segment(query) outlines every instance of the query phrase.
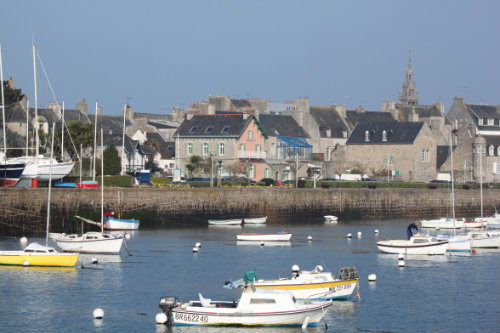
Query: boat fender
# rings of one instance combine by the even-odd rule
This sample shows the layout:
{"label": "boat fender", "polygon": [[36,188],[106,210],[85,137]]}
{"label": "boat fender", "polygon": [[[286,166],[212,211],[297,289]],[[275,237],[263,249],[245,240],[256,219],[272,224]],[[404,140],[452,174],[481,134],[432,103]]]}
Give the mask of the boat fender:
{"label": "boat fender", "polygon": [[156,313],[155,320],[157,324],[164,324],[166,323],[168,319],[166,314],[162,312],[157,314]]}
{"label": "boat fender", "polygon": [[309,323],[309,316],[306,316],[304,320],[302,325],[302,329],[308,328],[307,327]]}
{"label": "boat fender", "polygon": [[26,259],[25,259],[22,264],[22,265],[26,267],[30,266],[30,264],[28,260]]}

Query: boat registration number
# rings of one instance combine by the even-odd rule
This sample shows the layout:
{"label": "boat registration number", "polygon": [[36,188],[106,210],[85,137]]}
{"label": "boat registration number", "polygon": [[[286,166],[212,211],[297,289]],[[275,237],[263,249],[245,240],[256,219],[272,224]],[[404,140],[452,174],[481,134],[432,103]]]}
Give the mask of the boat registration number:
{"label": "boat registration number", "polygon": [[175,320],[185,321],[192,322],[200,322],[207,323],[208,321],[208,316],[204,315],[189,314],[179,313],[175,313]]}
{"label": "boat registration number", "polygon": [[330,287],[330,292],[338,292],[344,290],[348,290],[352,288],[351,284],[344,284],[346,285],[341,285]]}

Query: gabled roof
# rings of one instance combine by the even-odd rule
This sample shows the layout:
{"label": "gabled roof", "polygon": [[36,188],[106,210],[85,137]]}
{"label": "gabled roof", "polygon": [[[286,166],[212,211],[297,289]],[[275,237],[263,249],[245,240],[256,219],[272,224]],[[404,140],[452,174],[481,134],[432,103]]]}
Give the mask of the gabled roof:
{"label": "gabled roof", "polygon": [[395,120],[390,112],[374,111],[369,111],[359,112],[355,110],[347,110],[346,113],[346,120],[350,127],[353,128],[359,123],[376,123],[395,122]]}
{"label": "gabled roof", "polygon": [[145,155],[153,155],[153,152],[146,147],[141,145],[138,140],[133,140],[129,137],[125,135],[125,152],[128,154],[132,153],[136,149],[140,154]]}
{"label": "gabled roof", "polygon": [[[438,169],[442,167],[447,160],[449,159],[450,155],[450,149],[449,145],[438,145],[437,147],[436,162],[436,166]],[[454,152],[457,147],[456,145],[455,145],[452,148]]]}
{"label": "gabled roof", "polygon": [[148,125],[153,126],[159,129],[175,129],[179,127],[180,125],[179,123],[166,120],[149,120],[148,123]]}
{"label": "gabled roof", "polygon": [[253,117],[249,117],[245,120],[242,114],[218,114],[214,115],[195,115],[189,120],[185,120],[180,126],[174,135],[174,136],[185,137],[212,137],[239,138],[250,121],[254,121]]}
{"label": "gabled roof", "polygon": [[303,137],[307,138],[308,136],[301,126],[300,127],[293,117],[288,115],[282,115],[260,114],[259,117],[259,122],[261,125],[263,130],[267,136],[274,137]]}
{"label": "gabled roof", "polygon": [[[412,144],[415,140],[423,127],[425,123],[423,122],[391,122],[387,123],[358,123],[347,140],[346,145],[357,145],[361,144],[366,145],[383,144],[387,145],[396,144]],[[387,140],[383,142],[383,132],[386,131]],[[365,140],[367,130],[369,134],[369,141]]]}
{"label": "gabled roof", "polygon": [[159,145],[158,149],[162,159],[169,159],[175,156],[175,143],[173,142],[168,142],[165,138],[164,136],[157,132],[147,132],[146,135],[147,140],[156,140],[159,144]]}
{"label": "gabled roof", "polygon": [[499,119],[500,117],[500,106],[490,105],[466,104],[467,108],[478,118],[491,119]]}
{"label": "gabled roof", "polygon": [[327,137],[327,129],[331,129],[331,138],[344,138],[344,132],[348,131],[346,124],[343,120],[340,115],[333,106],[329,106],[325,107],[321,106],[310,106],[310,113],[313,118],[316,122],[319,128],[320,136],[324,138]]}

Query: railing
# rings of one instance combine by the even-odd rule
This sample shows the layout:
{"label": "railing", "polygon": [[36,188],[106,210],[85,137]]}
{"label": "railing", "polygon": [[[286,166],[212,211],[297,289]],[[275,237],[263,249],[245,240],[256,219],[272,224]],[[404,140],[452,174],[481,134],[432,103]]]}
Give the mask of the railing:
{"label": "railing", "polygon": [[265,153],[267,152],[259,151],[238,151],[238,158],[245,159],[243,158],[254,159],[265,159],[267,154]]}

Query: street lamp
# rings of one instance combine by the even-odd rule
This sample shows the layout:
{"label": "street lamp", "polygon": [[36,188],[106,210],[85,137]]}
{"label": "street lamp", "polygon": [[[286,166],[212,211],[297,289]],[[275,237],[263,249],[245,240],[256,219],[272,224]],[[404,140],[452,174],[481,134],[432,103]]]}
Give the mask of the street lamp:
{"label": "street lamp", "polygon": [[217,181],[217,187],[221,187],[221,176],[222,164],[222,160],[219,160],[218,163]]}
{"label": "street lamp", "polygon": [[211,164],[211,170],[210,185],[211,189],[213,186],[213,180],[214,164],[214,152],[210,152]]}

